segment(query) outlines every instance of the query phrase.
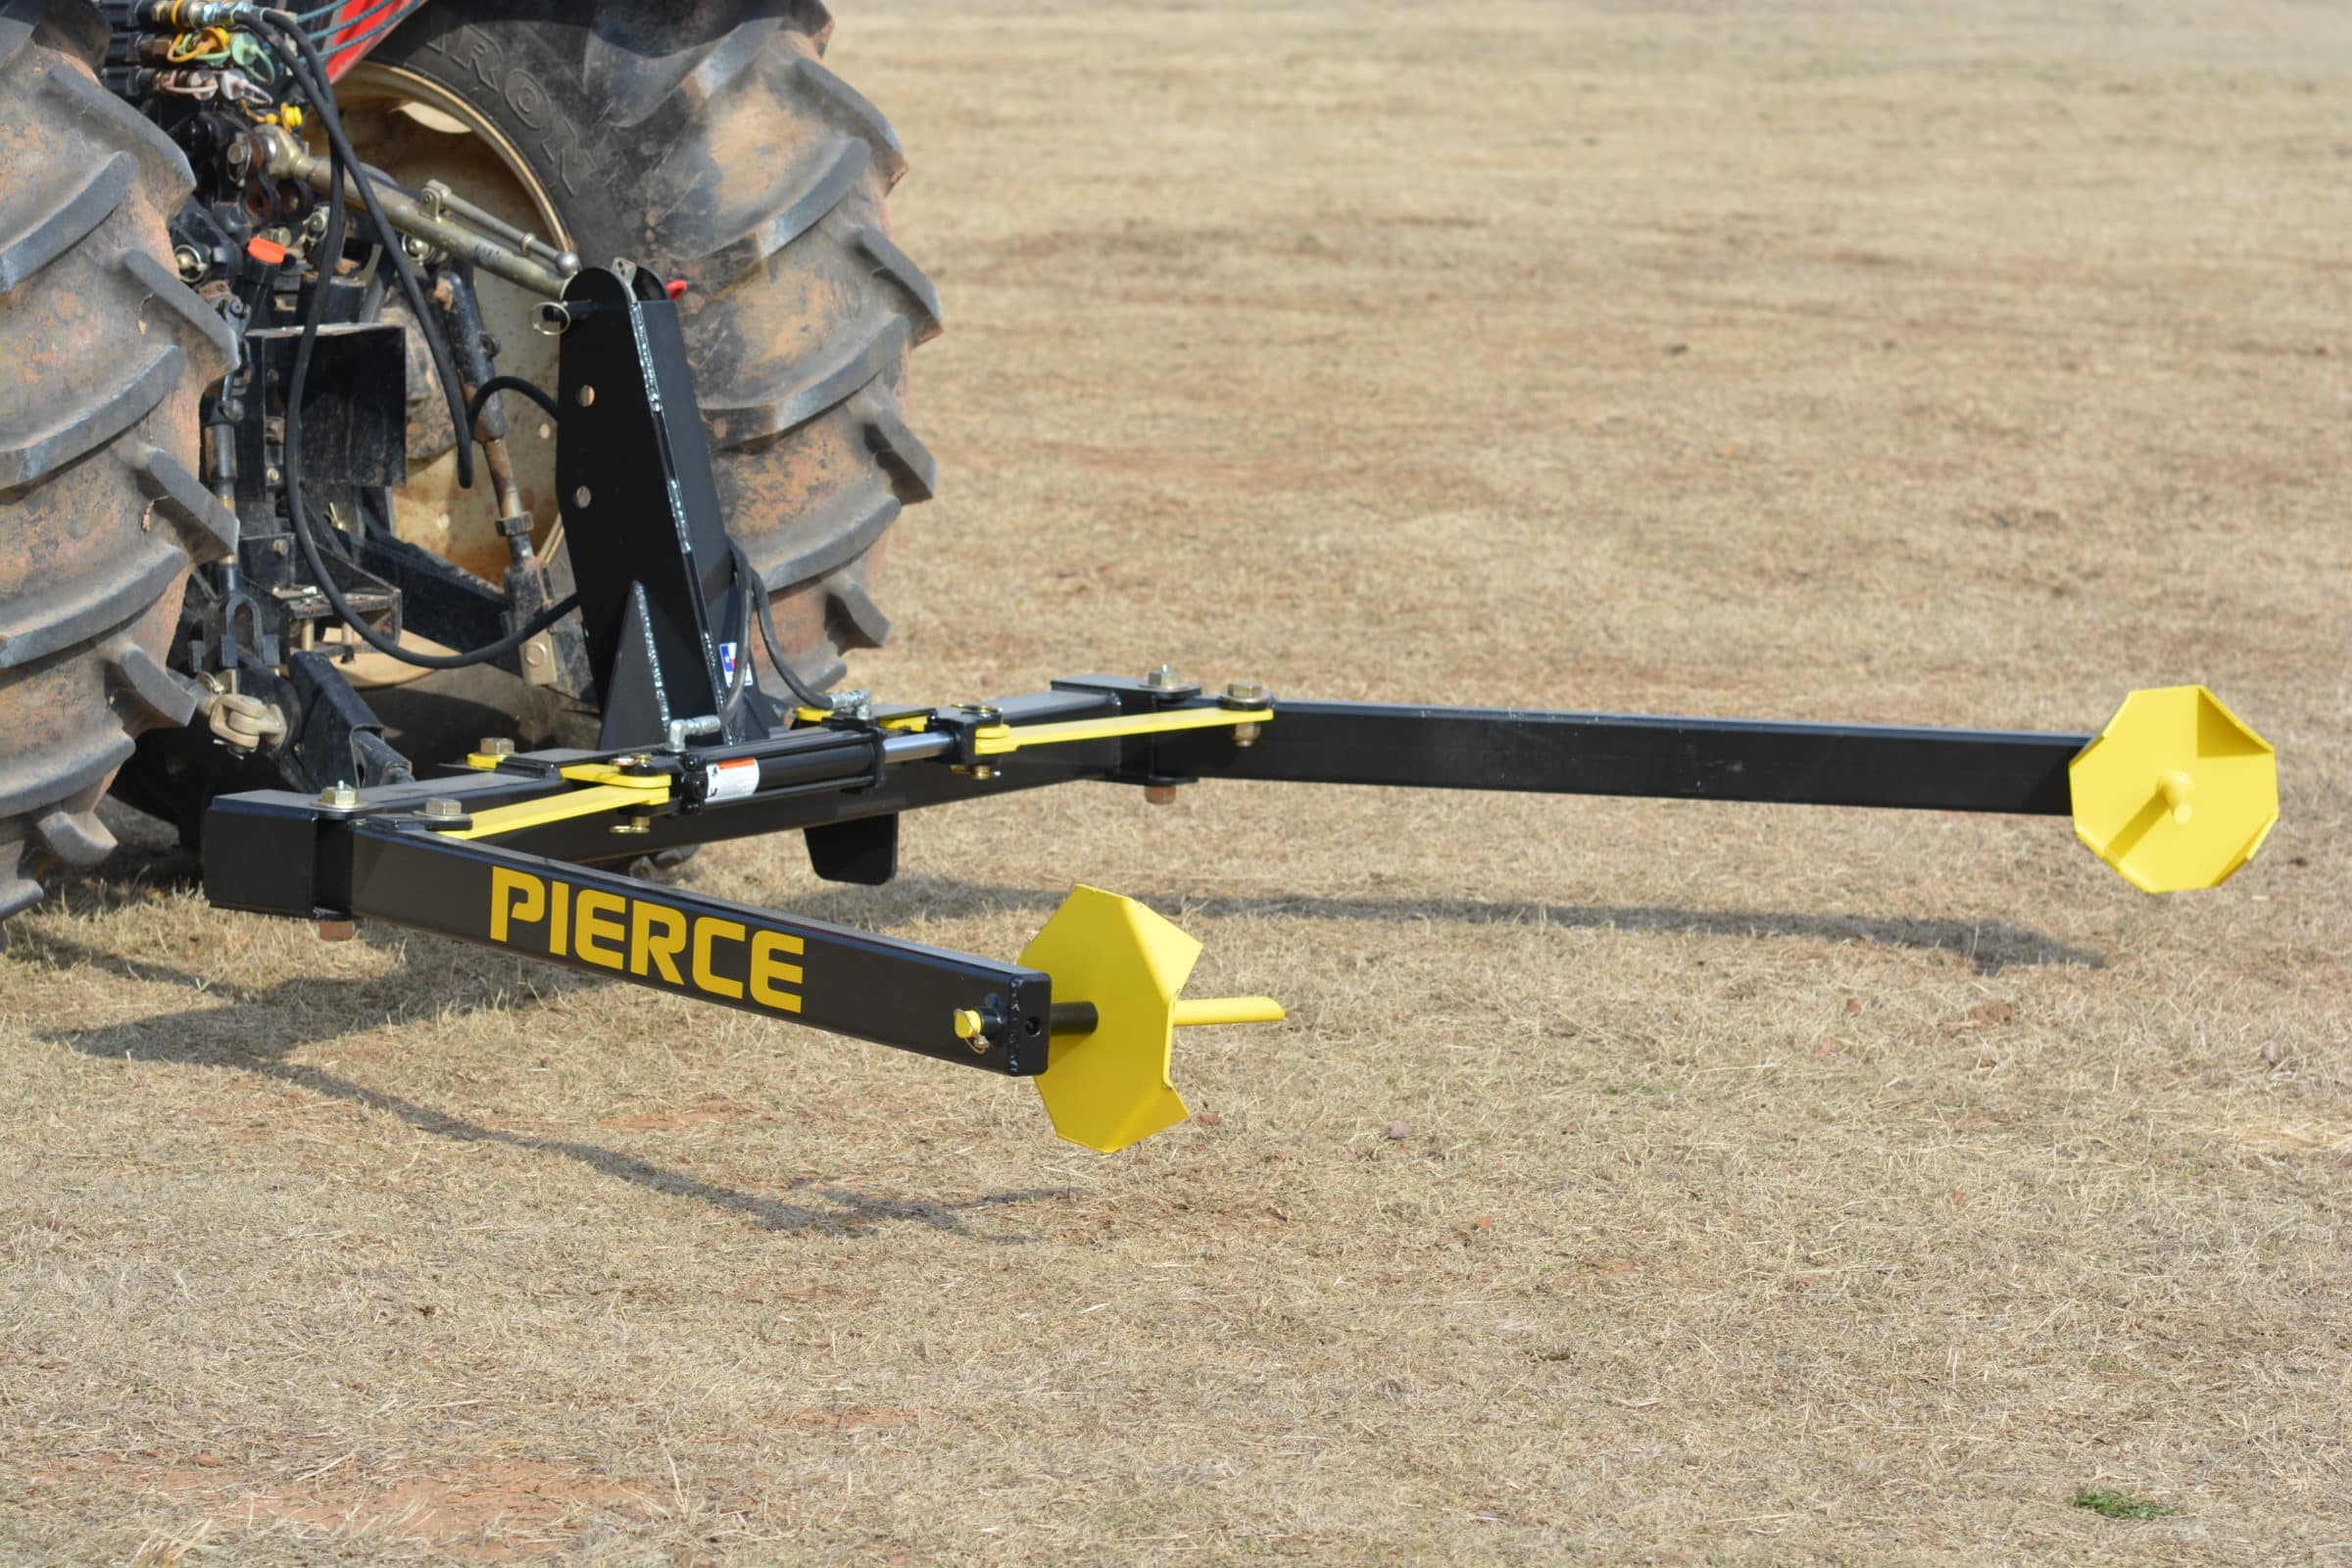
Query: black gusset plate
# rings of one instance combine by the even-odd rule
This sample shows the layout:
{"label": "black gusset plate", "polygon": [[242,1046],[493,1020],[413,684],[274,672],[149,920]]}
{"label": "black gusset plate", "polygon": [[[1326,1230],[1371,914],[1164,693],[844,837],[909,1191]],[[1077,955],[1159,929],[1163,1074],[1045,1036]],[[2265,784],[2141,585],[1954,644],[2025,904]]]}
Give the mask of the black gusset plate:
{"label": "black gusset plate", "polygon": [[[656,285],[642,291],[611,270],[590,268],[570,279],[564,298],[573,318],[562,340],[557,463],[558,489],[592,673],[604,713],[604,744],[613,748],[660,744],[670,721],[719,714],[728,685],[719,645],[742,642],[731,557],[675,306]],[[761,734],[739,705],[730,721],[732,739]]]}

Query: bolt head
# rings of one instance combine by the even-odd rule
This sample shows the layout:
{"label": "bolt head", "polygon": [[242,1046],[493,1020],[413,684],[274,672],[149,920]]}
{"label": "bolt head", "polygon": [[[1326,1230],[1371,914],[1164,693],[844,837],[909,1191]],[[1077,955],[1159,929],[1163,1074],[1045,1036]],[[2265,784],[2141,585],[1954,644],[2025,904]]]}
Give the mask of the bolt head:
{"label": "bolt head", "polygon": [[347,782],[339,781],[320,790],[319,801],[321,805],[341,808],[356,807],[360,800],[360,792]]}
{"label": "bolt head", "polygon": [[517,748],[514,741],[512,737],[496,736],[481,738],[476,751],[483,755],[498,757],[514,756]]}
{"label": "bolt head", "polygon": [[1266,696],[1266,689],[1262,683],[1254,680],[1230,682],[1224,689],[1224,696],[1231,701],[1254,706],[1262,703]]}
{"label": "bolt head", "polygon": [[324,919],[318,922],[317,930],[320,941],[330,943],[348,942],[356,938],[356,921]]}
{"label": "bolt head", "polygon": [[203,276],[209,266],[208,261],[203,252],[194,246],[183,244],[174,248],[174,261],[179,275],[183,282],[193,283]]}
{"label": "bolt head", "polygon": [[1145,799],[1148,805],[1162,806],[1173,804],[1177,794],[1177,786],[1169,784],[1160,784],[1145,786]]}
{"label": "bolt head", "polygon": [[1182,674],[1171,664],[1163,663],[1146,676],[1146,683],[1150,688],[1159,691],[1171,691],[1179,689],[1185,684]]}
{"label": "bolt head", "polygon": [[422,813],[425,817],[436,820],[449,820],[461,818],[466,814],[462,804],[452,797],[435,797],[423,802]]}

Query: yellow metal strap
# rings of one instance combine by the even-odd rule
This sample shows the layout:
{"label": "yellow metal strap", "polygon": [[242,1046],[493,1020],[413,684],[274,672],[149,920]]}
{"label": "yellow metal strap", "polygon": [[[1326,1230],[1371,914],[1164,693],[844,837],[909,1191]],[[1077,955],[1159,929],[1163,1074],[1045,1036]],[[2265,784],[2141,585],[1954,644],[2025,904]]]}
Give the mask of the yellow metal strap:
{"label": "yellow metal strap", "polygon": [[1013,726],[999,724],[974,731],[974,751],[980,757],[1002,756],[1026,747],[1271,722],[1276,716],[1273,708],[1249,709],[1188,709],[1155,713]]}
{"label": "yellow metal strap", "polygon": [[563,793],[473,812],[467,826],[448,831],[439,836],[455,840],[471,840],[491,837],[599,813],[663,806],[671,799],[671,781],[667,776],[629,774],[608,763],[588,763],[561,769],[563,778],[581,786]]}
{"label": "yellow metal strap", "polygon": [[[897,732],[919,732],[926,729],[932,713],[927,710],[885,710],[874,715],[872,722],[882,729]],[[830,710],[802,707],[794,710],[796,718],[801,725],[820,724],[839,715]]]}

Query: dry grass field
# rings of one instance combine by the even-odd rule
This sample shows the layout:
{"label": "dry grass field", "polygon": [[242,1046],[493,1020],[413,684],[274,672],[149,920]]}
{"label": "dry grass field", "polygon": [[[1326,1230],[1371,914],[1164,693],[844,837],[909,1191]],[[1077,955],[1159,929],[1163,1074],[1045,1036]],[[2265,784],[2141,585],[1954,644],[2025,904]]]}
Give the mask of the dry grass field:
{"label": "dry grass field", "polygon": [[[2132,686],[2205,679],[2280,748],[2287,815],[2261,860],[2219,893],[2146,899],[2082,853],[2062,821],[1204,785],[1156,809],[1110,788],[1049,793],[909,823],[906,878],[872,893],[816,884],[795,841],[729,846],[696,864],[699,888],[1008,956],[1076,880],[1137,894],[1206,942],[1197,988],[1279,995],[1293,1021],[1179,1042],[1195,1121],[1115,1158],[1055,1144],[1030,1089],[384,929],[331,948],[298,925],[209,914],[167,855],[135,852],[16,925],[0,972],[0,1562],[583,1562],[2352,1563],[2352,13],[2306,4],[1113,4],[843,0],[833,61],[894,115],[915,160],[897,221],[947,294],[951,332],[917,357],[917,416],[948,476],[892,560],[900,637],[859,677],[905,698],[1001,695],[1093,667],[1259,677],[1293,694],[2090,729]],[[2168,1510],[2134,1519],[2075,1504],[2086,1491]]]}

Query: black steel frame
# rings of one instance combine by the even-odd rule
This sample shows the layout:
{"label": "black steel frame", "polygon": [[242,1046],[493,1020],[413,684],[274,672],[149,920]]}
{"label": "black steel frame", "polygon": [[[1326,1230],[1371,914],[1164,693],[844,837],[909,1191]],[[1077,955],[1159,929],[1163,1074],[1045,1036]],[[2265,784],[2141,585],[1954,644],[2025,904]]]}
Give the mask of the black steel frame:
{"label": "black steel frame", "polygon": [[[2067,766],[2092,736],[1296,701],[1159,679],[1085,676],[989,705],[796,714],[730,677],[749,629],[710,481],[675,310],[652,274],[590,270],[567,287],[558,469],[590,662],[607,722],[600,750],[477,758],[441,775],[318,799],[275,790],[218,799],[206,818],[206,893],[218,906],[334,922],[380,919],[1006,1074],[1043,1072],[1055,1024],[1080,1014],[1042,972],[633,880],[600,865],[664,849],[798,829],[820,876],[873,885],[896,873],[899,817],[907,811],[1086,779],[1155,789],[1217,778],[2063,815],[2071,809]],[[507,807],[564,805],[601,767],[652,787],[627,806],[523,822],[484,838],[450,838],[514,817]]]}

